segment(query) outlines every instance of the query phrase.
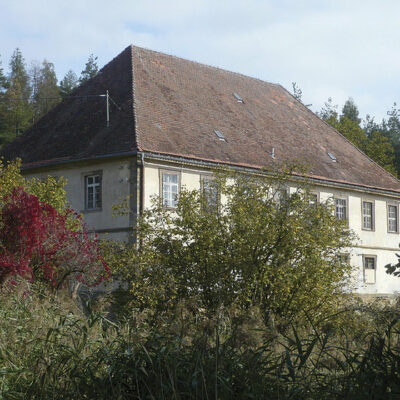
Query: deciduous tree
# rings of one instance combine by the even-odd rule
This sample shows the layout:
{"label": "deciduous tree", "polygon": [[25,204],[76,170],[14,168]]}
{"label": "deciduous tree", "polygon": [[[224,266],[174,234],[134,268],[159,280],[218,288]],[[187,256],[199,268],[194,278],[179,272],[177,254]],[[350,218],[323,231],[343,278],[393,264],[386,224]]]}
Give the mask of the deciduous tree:
{"label": "deciduous tree", "polygon": [[128,249],[131,253],[117,269],[130,282],[132,300],[134,307],[162,310],[182,300],[191,301],[211,316],[232,305],[240,308],[259,307],[266,321],[274,316],[287,322],[297,318],[303,312],[311,312],[315,315],[331,306],[337,296],[342,294],[350,268],[346,262],[340,262],[340,256],[351,243],[351,234],[341,222],[336,220],[330,204],[316,204],[312,195],[306,185],[301,184],[296,192],[288,195],[288,174],[279,172],[270,178],[234,176],[234,182],[228,185],[224,178],[218,181],[223,201],[217,213],[205,207],[206,198],[201,192],[182,190],[176,210],[171,213],[157,201],[151,210],[146,211],[143,219],[139,225],[138,242],[142,245]]}

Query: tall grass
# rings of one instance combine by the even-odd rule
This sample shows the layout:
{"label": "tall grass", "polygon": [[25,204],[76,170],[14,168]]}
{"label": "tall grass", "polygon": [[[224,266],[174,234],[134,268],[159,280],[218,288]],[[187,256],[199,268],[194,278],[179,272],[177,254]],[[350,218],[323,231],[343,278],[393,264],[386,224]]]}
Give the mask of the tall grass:
{"label": "tall grass", "polygon": [[232,326],[207,326],[195,319],[186,318],[151,327],[134,315],[116,323],[107,319],[104,313],[89,312],[87,317],[67,297],[31,292],[28,296],[18,293],[0,293],[0,399],[253,399],[400,399],[400,324],[396,313],[386,313],[384,320],[360,334],[354,335],[344,330],[335,331],[308,326],[303,328],[293,327],[284,335],[271,335],[266,332],[253,332],[259,338],[251,342],[249,334],[238,337],[238,330]]}

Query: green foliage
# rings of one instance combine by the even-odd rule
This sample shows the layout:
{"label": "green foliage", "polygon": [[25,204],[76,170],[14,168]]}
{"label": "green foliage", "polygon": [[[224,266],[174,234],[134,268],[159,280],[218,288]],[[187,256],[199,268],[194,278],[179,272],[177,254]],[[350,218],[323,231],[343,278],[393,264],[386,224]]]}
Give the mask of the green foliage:
{"label": "green foliage", "polygon": [[15,187],[24,187],[27,192],[38,197],[39,201],[46,203],[54,207],[57,211],[62,213],[65,209],[67,204],[67,199],[64,187],[66,183],[66,179],[56,179],[50,176],[45,180],[41,180],[37,178],[27,179],[22,176],[20,169],[21,164],[20,160],[13,162],[9,162],[4,164],[0,158],[0,207],[1,209],[5,197],[10,194]]}
{"label": "green foliage", "polygon": [[[0,292],[0,396],[6,399],[170,399],[330,399],[335,400],[352,399],[397,399],[400,393],[398,370],[400,359],[400,330],[397,306],[383,309],[369,306],[362,310],[350,309],[345,316],[350,317],[355,313],[363,317],[369,308],[371,322],[377,322],[358,335],[337,331],[320,329],[306,323],[301,329],[293,327],[284,335],[270,336],[263,328],[261,340],[252,342],[249,335],[257,333],[253,330],[246,338],[228,319],[213,341],[202,318],[194,318],[188,313],[177,314],[175,319],[161,326],[151,328],[135,314],[120,322],[111,322],[102,313],[89,311],[87,318],[79,311],[74,303],[59,292],[57,296],[45,293],[43,289],[32,286],[13,292]],[[249,313],[241,319],[241,324],[251,322]]]}
{"label": "green foliage", "polygon": [[98,57],[91,54],[89,57],[84,69],[81,73],[81,75],[79,79],[79,83],[81,84],[87,81],[96,75],[98,71],[98,67],[97,62]]}
{"label": "green foliage", "polygon": [[17,48],[13,54],[10,63],[10,72],[8,82],[8,87],[5,96],[7,107],[6,122],[9,130],[16,136],[23,132],[30,125],[32,117],[32,111],[29,103],[31,94],[31,89],[29,80],[29,76],[26,70],[26,66],[25,61],[20,50]]}
{"label": "green foliage", "polygon": [[[209,317],[217,315],[233,305],[239,309],[258,307],[266,323],[273,323],[274,317],[282,325],[286,325],[312,309],[316,319],[332,306],[346,284],[350,266],[346,263],[338,263],[338,256],[351,246],[352,235],[344,225],[335,218],[330,204],[310,205],[312,195],[306,183],[300,183],[296,193],[287,194],[289,171],[278,171],[269,177],[248,178],[238,175],[228,179],[221,177],[216,180],[223,200],[218,213],[210,211],[206,206],[206,199],[202,192],[181,190],[176,212],[170,213],[156,200],[152,209],[146,211],[143,219],[139,224],[138,237],[139,247],[129,247],[130,256],[123,259],[123,267],[113,268],[131,283],[132,306],[142,309],[152,309],[158,312],[172,309],[182,301],[194,301]],[[113,260],[106,260],[112,268]]]}
{"label": "green foliage", "polygon": [[[390,138],[392,138],[397,135],[387,128],[387,124],[384,120],[381,126],[375,123],[373,119],[368,115],[364,123],[364,129],[360,125],[359,111],[351,97],[344,105],[340,117],[336,111],[337,106],[334,107],[330,98],[318,115],[355,145],[373,160],[389,172],[396,176],[398,171],[396,168],[398,158],[396,148]],[[393,111],[389,120],[392,127],[396,126],[397,114]],[[400,135],[400,128],[398,132]]]}
{"label": "green foliage", "polygon": [[33,100],[32,104],[35,120],[38,119],[49,111],[53,107],[60,102],[61,98],[59,89],[57,85],[57,79],[53,63],[44,60],[40,66],[37,65],[33,67],[32,75],[33,85]]}
{"label": "green foliage", "polygon": [[359,117],[359,111],[357,106],[352,98],[349,98],[345,103],[342,109],[342,113],[341,117],[343,118],[347,118],[349,120],[354,122],[358,125],[361,121]]}
{"label": "green foliage", "polygon": [[62,98],[64,98],[71,94],[74,89],[78,86],[78,80],[77,76],[74,71],[70,70],[69,70],[64,77],[60,82],[60,91]]}

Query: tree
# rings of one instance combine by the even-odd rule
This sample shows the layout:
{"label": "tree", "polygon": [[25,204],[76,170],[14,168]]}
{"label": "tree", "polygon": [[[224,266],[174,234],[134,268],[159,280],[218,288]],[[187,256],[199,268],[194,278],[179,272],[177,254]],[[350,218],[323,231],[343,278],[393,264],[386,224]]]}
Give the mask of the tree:
{"label": "tree", "polygon": [[299,87],[296,82],[292,82],[293,95],[298,101],[302,102],[302,91]]}
{"label": "tree", "polygon": [[61,81],[60,84],[60,91],[62,98],[64,98],[70,95],[74,89],[78,86],[78,79],[75,73],[71,70],[69,70]]}
{"label": "tree", "polygon": [[325,121],[332,120],[332,121],[336,121],[338,116],[337,109],[338,106],[333,104],[332,98],[330,96],[327,101],[324,104],[324,106],[319,113],[318,111],[317,114],[318,116]]}
{"label": "tree", "polygon": [[365,150],[367,142],[367,136],[363,130],[356,121],[350,119],[342,114],[339,119],[333,114],[330,118],[325,121],[332,126],[356,146],[361,150]]}
{"label": "tree", "polygon": [[98,67],[97,62],[98,57],[91,54],[86,64],[85,63],[85,68],[81,73],[81,75],[79,79],[79,83],[81,84],[87,81],[96,75],[98,71]]}
{"label": "tree", "polygon": [[6,131],[6,113],[5,92],[7,88],[7,81],[2,65],[1,58],[0,60],[0,147],[1,145],[1,140],[2,136]]}
{"label": "tree", "polygon": [[61,100],[60,92],[57,83],[57,79],[53,63],[44,60],[40,66],[34,64],[31,71],[31,75],[33,91],[33,107],[35,119],[39,118],[45,114]]}
{"label": "tree", "polygon": [[365,149],[366,154],[377,163],[384,168],[389,172],[395,176],[397,176],[397,173],[394,162],[395,162],[395,151],[388,138],[382,135],[382,133],[378,131],[373,131],[370,135],[367,141]]}
{"label": "tree", "polygon": [[357,106],[352,98],[349,98],[345,103],[342,109],[342,113],[341,118],[346,118],[354,122],[358,125],[360,124],[361,120],[359,117],[359,111]]}
{"label": "tree", "polygon": [[[19,164],[11,163],[5,166],[0,164],[0,286],[7,280],[16,276],[21,276],[32,281],[39,280],[49,283],[54,287],[59,288],[69,276],[73,276],[87,284],[97,284],[108,275],[108,267],[99,254],[96,240],[91,239],[87,228],[79,216],[65,205],[64,181],[58,182],[51,178],[44,182],[36,180],[28,181],[19,174]],[[27,189],[38,194],[27,193]],[[43,200],[53,203],[54,207],[48,203]]]}
{"label": "tree", "polygon": [[[382,125],[376,124],[373,118],[368,115],[365,119],[363,129],[360,125],[359,111],[353,100],[349,98],[344,105],[340,117],[336,111],[336,106],[332,106],[332,99],[329,98],[325,106],[318,115],[366,154],[373,160],[392,174],[397,175],[396,163],[397,147],[395,147],[391,139],[394,135],[388,132],[387,122],[383,121]],[[393,108],[389,124],[396,129],[397,121],[397,110]]]}
{"label": "tree", "polygon": [[132,306],[142,309],[150,309],[158,313],[183,301],[191,302],[211,318],[231,307],[242,309],[258,307],[267,323],[273,316],[287,323],[294,320],[304,312],[312,312],[316,318],[322,310],[328,310],[347,283],[346,278],[350,268],[348,264],[339,262],[340,256],[351,243],[351,235],[343,223],[335,219],[331,204],[311,205],[312,196],[307,185],[300,185],[295,193],[289,195],[287,189],[290,171],[283,171],[269,177],[253,179],[248,176],[235,176],[233,184],[227,184],[230,180],[218,179],[217,184],[222,198],[226,199],[217,212],[205,206],[207,199],[202,192],[182,190],[174,213],[167,211],[158,200],[151,210],[146,211],[139,225],[137,247],[129,247],[130,254],[117,269],[131,285]]}
{"label": "tree", "polygon": [[5,100],[7,103],[7,122],[8,128],[16,136],[23,132],[31,124],[32,113],[30,105],[31,88],[29,82],[29,77],[26,68],[25,61],[20,50],[17,48],[12,55],[10,63],[10,73],[8,79],[8,87],[5,96]]}

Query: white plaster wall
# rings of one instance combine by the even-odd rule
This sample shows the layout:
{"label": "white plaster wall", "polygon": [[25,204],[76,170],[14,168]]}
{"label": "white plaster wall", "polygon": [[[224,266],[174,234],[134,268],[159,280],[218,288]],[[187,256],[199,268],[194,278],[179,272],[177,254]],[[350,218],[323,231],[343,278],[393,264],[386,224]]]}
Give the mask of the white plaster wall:
{"label": "white plaster wall", "polygon": [[[333,197],[342,197],[348,200],[349,227],[357,234],[356,247],[349,249],[351,263],[354,268],[355,289],[357,293],[368,294],[392,294],[400,292],[400,279],[386,274],[385,264],[397,262],[396,251],[399,252],[400,233],[387,233],[387,202],[393,202],[394,199],[377,194],[369,194],[356,191],[342,190],[326,187],[315,187],[315,191],[319,194],[320,202],[333,201]],[[190,190],[200,188],[201,176],[210,172],[186,168],[170,167],[154,164],[147,164],[145,170],[145,207],[151,207],[151,196],[160,196],[160,169],[172,169],[181,173],[181,185]],[[362,200],[373,201],[375,206],[375,229],[371,231],[362,230]],[[363,277],[363,255],[376,256],[377,263],[375,284],[365,284]],[[291,186],[290,193],[294,192],[295,188]]]}
{"label": "white plaster wall", "polygon": [[[129,216],[113,216],[112,206],[130,194],[130,180],[131,176],[130,163],[130,159],[88,164],[84,165],[70,164],[72,165],[49,169],[40,172],[23,174],[28,178],[33,176],[43,180],[48,176],[59,177],[63,177],[67,179],[66,191],[69,204],[74,210],[83,215],[84,221],[88,224],[89,228],[97,230],[110,230],[109,237],[115,239],[120,240],[124,240],[128,238],[129,232],[117,231],[116,230],[129,227]],[[85,181],[84,177],[96,171],[102,171],[102,209],[93,211],[85,210]]]}
{"label": "white plaster wall", "polygon": [[[400,252],[399,247],[400,237],[400,233],[389,233],[387,226],[387,202],[394,203],[393,198],[383,196],[379,194],[371,194],[353,191],[345,191],[324,188],[319,189],[320,195],[320,201],[327,201],[336,197],[348,198],[349,216],[349,227],[354,231],[357,236],[356,245],[350,252],[355,280],[356,292],[363,294],[394,294],[400,291],[400,279],[387,274],[386,273],[385,265],[397,262],[396,252]],[[374,230],[371,231],[362,229],[362,201],[373,201],[375,213]],[[376,257],[376,284],[365,284],[363,274],[363,255]]]}

